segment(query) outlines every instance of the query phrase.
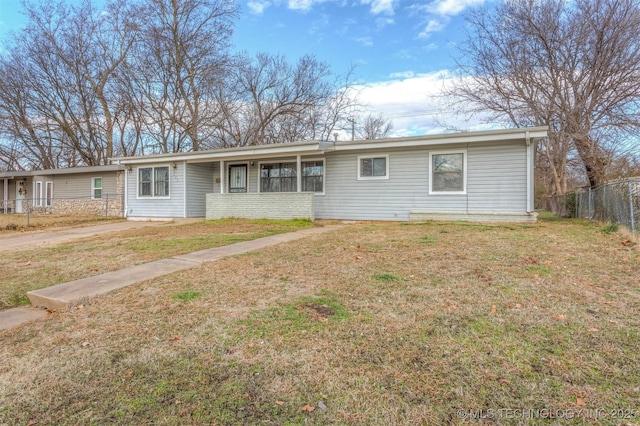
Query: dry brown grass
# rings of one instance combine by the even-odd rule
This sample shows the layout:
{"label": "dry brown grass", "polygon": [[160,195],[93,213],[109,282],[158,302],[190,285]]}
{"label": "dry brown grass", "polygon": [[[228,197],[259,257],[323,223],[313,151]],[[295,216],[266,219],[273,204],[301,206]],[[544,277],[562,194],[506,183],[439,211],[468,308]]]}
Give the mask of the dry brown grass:
{"label": "dry brown grass", "polygon": [[[637,424],[640,406],[640,335],[640,252],[616,234],[605,235],[587,221],[543,220],[535,225],[490,225],[441,223],[411,224],[357,224],[333,232],[231,258],[137,285],[96,299],[69,312],[53,313],[49,319],[0,333],[0,423],[21,424],[131,424],[450,424],[477,423],[460,417],[457,410],[469,410],[528,409],[574,410],[582,416],[560,424]],[[482,420],[488,424],[550,424],[550,419],[516,419],[492,412],[506,417]]]}
{"label": "dry brown grass", "polygon": [[167,222],[163,224],[110,233],[104,236],[88,237],[53,246],[15,249],[8,252],[3,252],[0,258],[0,310],[28,303],[26,292],[77,279],[113,271],[164,258],[210,248],[253,239],[312,226],[309,221],[246,221],[229,219],[225,220],[182,223]]}
{"label": "dry brown grass", "polygon": [[52,230],[76,226],[84,226],[109,222],[126,220],[123,218],[109,217],[109,218],[92,215],[85,216],[83,215],[58,215],[44,214],[40,215],[32,214],[28,218],[26,214],[0,214],[0,236],[4,236],[31,231]]}

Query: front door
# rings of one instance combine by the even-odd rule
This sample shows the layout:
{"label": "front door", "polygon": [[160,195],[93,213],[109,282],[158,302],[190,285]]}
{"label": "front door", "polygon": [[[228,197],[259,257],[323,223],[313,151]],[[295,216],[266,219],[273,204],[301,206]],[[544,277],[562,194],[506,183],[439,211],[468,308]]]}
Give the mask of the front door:
{"label": "front door", "polygon": [[229,193],[247,193],[247,165],[245,164],[243,165],[233,165],[229,166]]}
{"label": "front door", "polygon": [[26,196],[26,186],[24,181],[18,181],[16,184],[16,213],[23,213],[23,201],[25,200]]}

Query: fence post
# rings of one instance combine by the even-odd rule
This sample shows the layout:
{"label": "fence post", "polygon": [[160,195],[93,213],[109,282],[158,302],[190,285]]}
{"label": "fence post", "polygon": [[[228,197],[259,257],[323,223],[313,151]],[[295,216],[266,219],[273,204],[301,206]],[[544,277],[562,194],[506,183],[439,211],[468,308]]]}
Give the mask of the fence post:
{"label": "fence post", "polygon": [[631,226],[632,234],[635,238],[635,226],[634,213],[633,198],[631,182],[629,180],[628,185],[628,192],[630,211],[630,222]]}
{"label": "fence post", "polygon": [[30,216],[29,199],[27,198],[25,198],[26,208],[27,226],[28,228],[30,225]]}

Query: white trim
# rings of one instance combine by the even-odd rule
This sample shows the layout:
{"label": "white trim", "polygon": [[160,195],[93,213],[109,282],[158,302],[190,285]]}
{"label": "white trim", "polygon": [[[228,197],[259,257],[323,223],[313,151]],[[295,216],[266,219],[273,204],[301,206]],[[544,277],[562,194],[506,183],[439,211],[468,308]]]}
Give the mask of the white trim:
{"label": "white trim", "polygon": [[[322,157],[313,157],[311,158],[306,158],[302,159],[301,164],[301,171],[300,169],[301,181],[304,176],[302,176],[302,163],[309,162],[313,162],[322,161],[323,165],[323,167],[322,192],[314,192],[315,195],[321,196],[325,195],[326,181],[326,158]],[[302,185],[302,181],[301,183],[300,190],[302,189],[301,187]]]}
{"label": "white trim", "polygon": [[[415,147],[427,147],[448,144],[464,144],[521,140],[526,139],[526,132],[529,132],[529,137],[534,141],[547,136],[548,127],[536,127],[532,128],[506,129],[460,133],[452,133],[436,135],[429,135],[361,141],[343,141],[335,143],[335,148],[331,151],[345,151]],[[308,141],[267,145],[224,149],[205,151],[195,151],[184,153],[160,154],[131,157],[118,157],[111,159],[118,165],[154,163],[160,161],[174,161],[205,162],[219,160],[250,160],[259,157],[264,158],[299,154],[304,155],[323,155],[324,151],[318,141]]]}
{"label": "white trim", "polygon": [[[367,154],[365,155],[361,155],[357,156],[357,180],[389,180],[389,154]],[[361,159],[377,159],[380,158],[385,158],[385,176],[361,176]]]}
{"label": "white trim", "polygon": [[33,198],[34,200],[34,205],[37,207],[42,207],[42,191],[43,185],[41,180],[38,180],[33,182],[33,186],[34,186],[33,190],[34,194]]}
{"label": "white trim", "polygon": [[[104,182],[103,178],[100,176],[96,177],[92,177],[91,180],[91,199],[102,199],[103,182]],[[100,189],[101,193],[101,197],[100,198],[96,198],[95,195],[95,190],[99,188],[96,187],[95,186],[95,179],[100,179],[101,181],[101,187],[98,189]]]}
{"label": "white trim", "polygon": [[[53,181],[45,181],[45,194],[44,198],[45,202],[44,202],[46,207],[51,207],[53,203],[53,197],[54,199],[53,192]],[[49,187],[51,188],[50,195],[51,193],[51,198],[48,197],[49,193],[48,189]]]}
{"label": "white trim", "polygon": [[[172,166],[168,163],[162,164],[144,166],[140,166],[136,167],[136,178],[135,182],[136,192],[136,199],[143,200],[152,200],[167,199],[171,199],[172,188],[171,181],[171,172]],[[169,196],[157,196],[153,195],[155,192],[155,168],[164,168],[165,166],[168,170]],[[151,195],[147,196],[140,196],[140,186],[139,177],[140,169],[152,169],[151,178]]]}
{"label": "white trim", "polygon": [[[429,174],[428,178],[429,184],[429,195],[467,195],[467,169],[468,157],[466,149],[460,149],[458,150],[438,150],[429,152]],[[463,154],[463,191],[434,191],[432,186],[433,184],[433,155],[445,155],[448,154]]]}
{"label": "white trim", "polygon": [[298,154],[296,157],[296,192],[301,192],[302,188],[302,180],[301,155]]}
{"label": "white trim", "polygon": [[[261,188],[261,166],[264,164],[273,164],[292,163],[296,163],[297,170],[296,171],[297,174],[296,179],[296,184],[301,183],[299,176],[301,172],[299,167],[300,163],[293,161],[280,158],[272,160],[266,159],[263,161],[258,161],[257,168],[257,188],[256,193],[262,193]],[[299,185],[295,191],[277,191],[280,192],[300,192]],[[269,193],[274,193],[272,192],[266,192]]]}
{"label": "white trim", "polygon": [[182,192],[183,196],[183,218],[187,218],[188,205],[187,182],[187,168],[186,161],[182,161],[183,170],[182,172],[183,184],[183,188]]}

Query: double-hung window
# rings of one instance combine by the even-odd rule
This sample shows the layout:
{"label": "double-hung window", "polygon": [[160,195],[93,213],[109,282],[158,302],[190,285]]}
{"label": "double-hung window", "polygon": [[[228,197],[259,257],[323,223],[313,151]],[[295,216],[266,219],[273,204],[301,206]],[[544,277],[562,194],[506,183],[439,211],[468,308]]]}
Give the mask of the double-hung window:
{"label": "double-hung window", "polygon": [[96,178],[92,178],[92,198],[94,199],[98,199],[102,198],[102,178],[98,177]]}
{"label": "double-hung window", "polygon": [[429,190],[430,194],[462,194],[466,193],[466,151],[452,151],[450,152],[432,152],[429,154],[430,162],[430,171]]}
{"label": "double-hung window", "polygon": [[315,160],[313,161],[303,161],[301,165],[302,169],[302,192],[309,192],[324,193],[324,160]]}
{"label": "double-hung window", "polygon": [[138,168],[138,197],[158,197],[167,198],[170,196],[169,187],[169,166],[164,166],[160,167],[154,167]]}
{"label": "double-hung window", "polygon": [[388,165],[389,159],[388,155],[374,155],[370,156],[358,156],[358,180],[379,179],[389,179]]}
{"label": "double-hung window", "polygon": [[261,164],[260,169],[260,192],[297,192],[297,167],[295,162],[290,162],[288,163],[269,163]]}

